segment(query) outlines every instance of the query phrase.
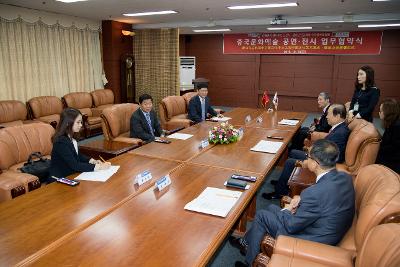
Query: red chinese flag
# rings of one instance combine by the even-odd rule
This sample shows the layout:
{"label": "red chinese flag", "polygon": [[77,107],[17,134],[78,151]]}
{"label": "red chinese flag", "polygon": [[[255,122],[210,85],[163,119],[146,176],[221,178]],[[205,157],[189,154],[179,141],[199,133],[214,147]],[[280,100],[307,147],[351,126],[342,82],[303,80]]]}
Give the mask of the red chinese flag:
{"label": "red chinese flag", "polygon": [[267,91],[264,91],[262,98],[262,106],[265,107],[266,107],[269,101],[269,97],[267,93]]}

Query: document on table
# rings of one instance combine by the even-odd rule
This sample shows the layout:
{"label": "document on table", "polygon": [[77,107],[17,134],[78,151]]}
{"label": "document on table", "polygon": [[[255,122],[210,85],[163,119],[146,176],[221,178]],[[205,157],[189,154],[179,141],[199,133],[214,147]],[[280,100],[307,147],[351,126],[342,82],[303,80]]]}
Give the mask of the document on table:
{"label": "document on table", "polygon": [[179,133],[175,133],[167,136],[169,138],[175,139],[186,140],[192,137],[194,135],[189,134]]}
{"label": "document on table", "polygon": [[280,149],[283,144],[283,142],[275,142],[263,140],[262,140],[249,150],[259,152],[271,153],[275,154]]}
{"label": "document on table", "polygon": [[300,121],[298,120],[283,119],[277,123],[280,125],[286,125],[293,126],[298,125],[296,124]]}
{"label": "document on table", "polygon": [[217,122],[225,122],[233,118],[227,117],[213,117],[209,120]]}
{"label": "document on table", "polygon": [[211,187],[207,187],[199,196],[190,202],[185,205],[184,209],[193,211],[203,213],[209,214],[222,217],[226,217],[229,212],[234,205],[241,196],[242,192],[216,188]]}
{"label": "document on table", "polygon": [[120,167],[121,166],[109,166],[111,167],[105,170],[102,170],[90,172],[83,172],[78,176],[74,179],[80,180],[93,181],[104,182],[108,180],[111,176],[117,172]]}

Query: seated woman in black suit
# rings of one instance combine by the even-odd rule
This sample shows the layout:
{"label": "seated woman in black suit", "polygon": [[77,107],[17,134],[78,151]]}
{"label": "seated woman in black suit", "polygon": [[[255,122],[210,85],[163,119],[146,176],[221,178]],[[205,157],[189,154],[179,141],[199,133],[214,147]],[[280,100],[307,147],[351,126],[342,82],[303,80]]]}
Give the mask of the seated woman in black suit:
{"label": "seated woman in black suit", "polygon": [[383,123],[385,129],[377,156],[376,163],[384,165],[390,168],[396,172],[400,174],[400,107],[398,102],[394,99],[386,99],[381,103],[380,108],[379,115]]}
{"label": "seated woman in black suit", "polygon": [[349,120],[352,120],[354,116],[354,118],[361,118],[370,122],[373,120],[372,114],[375,107],[379,100],[380,94],[380,90],[375,86],[374,75],[374,70],[369,66],[363,66],[358,70],[355,85],[355,90],[351,101],[349,113]]}
{"label": "seated woman in black suit", "polygon": [[[61,177],[65,177],[77,172],[89,172],[95,170],[100,170],[110,168],[110,163],[104,163],[98,160],[91,158],[89,158],[79,153],[78,145],[74,137],[79,132],[82,127],[82,115],[79,110],[72,108],[65,108],[61,114],[59,123],[55,133],[52,138],[53,146],[51,157],[50,176]],[[54,181],[54,179],[50,178],[50,182]]]}

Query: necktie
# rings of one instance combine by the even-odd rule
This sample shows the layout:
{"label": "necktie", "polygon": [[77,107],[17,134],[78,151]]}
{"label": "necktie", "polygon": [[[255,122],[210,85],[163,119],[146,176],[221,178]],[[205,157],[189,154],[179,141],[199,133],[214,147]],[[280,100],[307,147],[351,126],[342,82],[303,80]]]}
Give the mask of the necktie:
{"label": "necktie", "polygon": [[154,132],[151,124],[150,114],[148,113],[144,113],[145,115],[146,120],[148,124],[151,134],[154,136]]}
{"label": "necktie", "polygon": [[206,120],[205,119],[205,99],[203,98],[201,98],[201,108],[202,116],[201,114],[202,118],[202,121]]}

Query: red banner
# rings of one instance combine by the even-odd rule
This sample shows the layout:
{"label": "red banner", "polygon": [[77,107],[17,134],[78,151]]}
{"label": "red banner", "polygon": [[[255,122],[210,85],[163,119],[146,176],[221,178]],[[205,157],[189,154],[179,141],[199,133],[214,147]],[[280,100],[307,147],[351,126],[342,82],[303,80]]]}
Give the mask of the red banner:
{"label": "red banner", "polygon": [[224,34],[223,47],[224,54],[326,54],[357,55],[365,55],[380,54],[382,35],[381,31],[360,31],[356,32],[300,32],[278,33],[262,33],[240,34]]}

